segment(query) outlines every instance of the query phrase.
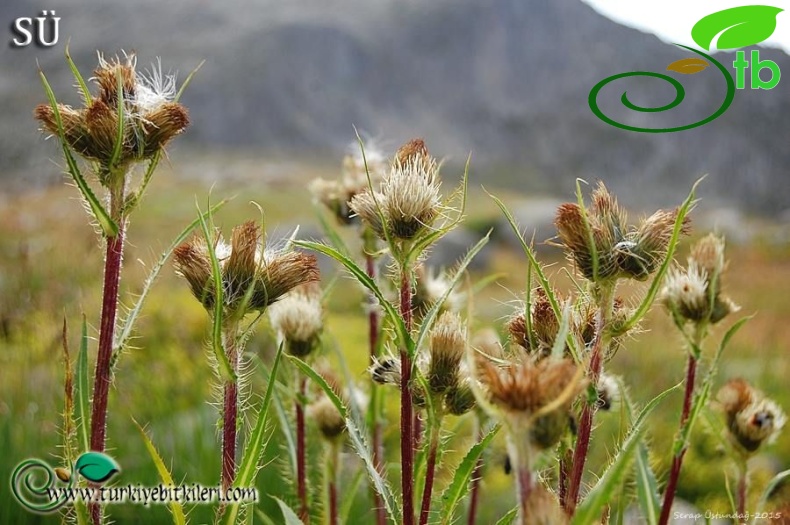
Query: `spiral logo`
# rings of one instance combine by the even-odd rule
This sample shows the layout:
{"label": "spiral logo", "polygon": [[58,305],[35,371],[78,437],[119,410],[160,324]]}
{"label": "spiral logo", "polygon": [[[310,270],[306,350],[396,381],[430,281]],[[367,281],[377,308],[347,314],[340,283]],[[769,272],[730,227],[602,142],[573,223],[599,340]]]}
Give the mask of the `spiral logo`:
{"label": "spiral logo", "polygon": [[[735,82],[725,67],[710,56],[702,52],[689,47],[677,44],[678,46],[689,50],[703,57],[713,63],[721,73],[727,84],[727,92],[724,100],[719,108],[712,114],[706,118],[697,122],[681,126],[666,128],[647,128],[632,126],[616,121],[603,113],[599,107],[597,100],[599,92],[609,83],[623,78],[638,76],[656,78],[666,82],[673,86],[675,90],[675,97],[671,102],[659,107],[644,107],[634,104],[629,100],[627,92],[623,92],[621,99],[622,104],[630,110],[647,113],[656,113],[670,110],[680,105],[685,97],[685,89],[679,81],[668,75],[661,73],[642,71],[622,73],[605,78],[593,87],[588,98],[589,105],[594,114],[603,121],[613,126],[630,131],[649,133],[664,133],[682,131],[705,125],[724,114],[731,104],[735,95]],[[698,73],[708,65],[701,62],[687,60],[679,61],[670,65],[667,69],[686,74]]]}
{"label": "spiral logo", "polygon": [[54,512],[66,503],[66,496],[61,493],[60,497],[54,500],[51,498],[52,490],[55,486],[59,478],[55,471],[45,462],[39,459],[33,458],[20,463],[12,473],[11,484],[12,493],[19,503],[29,510],[40,513]]}

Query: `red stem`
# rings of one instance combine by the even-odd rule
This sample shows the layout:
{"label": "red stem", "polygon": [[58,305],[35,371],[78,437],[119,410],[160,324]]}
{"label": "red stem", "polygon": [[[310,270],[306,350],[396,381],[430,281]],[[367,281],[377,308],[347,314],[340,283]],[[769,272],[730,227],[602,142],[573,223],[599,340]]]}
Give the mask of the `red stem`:
{"label": "red stem", "polygon": [[231,488],[235,477],[236,461],[237,425],[238,403],[238,390],[237,383],[229,381],[224,384],[222,447],[222,461],[221,482],[223,489]]}
{"label": "red stem", "polygon": [[558,493],[559,501],[563,502],[566,500],[568,488],[569,467],[572,461],[572,450],[565,450],[564,456],[560,458],[559,465],[559,474]]}
{"label": "red stem", "polygon": [[[105,450],[108,395],[111,382],[111,371],[112,351],[117,312],[119,285],[122,262],[125,233],[123,219],[117,221],[119,228],[118,235],[107,239],[103,286],[103,294],[97,362],[96,363],[92,405],[90,447],[94,451],[101,452]],[[99,504],[93,503],[89,505],[91,519],[94,525],[100,525],[102,521],[102,510]]]}
{"label": "red stem", "polygon": [[[573,454],[571,476],[563,506],[568,515],[572,516],[575,511],[580,489],[581,481],[588,452],[592,427],[592,423],[595,407],[586,403],[583,408],[579,424],[579,430],[576,442],[576,446]],[[599,327],[592,353],[590,364],[590,376],[592,384],[597,384],[600,374],[602,362],[601,356],[602,336],[602,328]]]}
{"label": "red stem", "polygon": [[518,466],[516,471],[519,493],[519,502],[520,510],[519,515],[521,519],[520,523],[523,525],[527,525],[527,519],[529,514],[528,509],[530,497],[533,487],[533,481],[532,472],[528,469]]}
{"label": "red stem", "polygon": [[[660,517],[659,521],[659,525],[666,525],[669,521],[670,513],[673,502],[686,449],[685,443],[680,451],[673,459],[670,475],[666,489]],[[687,423],[690,413],[693,394],[695,387],[695,381],[697,360],[691,353],[688,358],[685,393],[680,423],[681,432]]]}
{"label": "red stem", "polygon": [[422,501],[419,524],[423,525],[427,524],[430,511],[432,491],[433,489],[436,461],[438,447],[439,427],[441,420],[436,421],[436,429],[431,429],[431,437],[429,454],[427,462],[426,478],[423,493]]}
{"label": "red stem", "polygon": [[[470,503],[467,525],[474,525],[476,521],[476,517],[480,490],[480,481],[482,474],[482,455],[477,461],[473,473],[471,482],[472,484],[471,488]],[[482,426],[478,415],[475,419],[475,424],[477,428],[477,441],[478,443],[483,440]]]}
{"label": "red stem", "polygon": [[307,498],[306,459],[305,424],[305,419],[303,403],[306,389],[306,379],[300,376],[298,386],[298,396],[296,402],[296,426],[297,470],[297,488],[298,498],[300,502],[299,516],[303,523],[307,524],[309,521],[309,514]]}
{"label": "red stem", "polygon": [[737,509],[738,517],[737,519],[738,523],[746,523],[745,512],[747,492],[747,477],[746,470],[742,469],[740,476],[738,487],[738,501],[737,503],[738,507]]}
{"label": "red stem", "polygon": [[[382,445],[381,427],[378,418],[376,402],[371,407],[373,414],[371,426],[372,436],[372,449],[373,463],[380,474],[384,475],[384,469]],[[369,306],[368,319],[369,350],[370,364],[374,365],[378,347],[378,313],[372,300]],[[383,501],[379,493],[372,487],[372,493],[376,525],[386,525],[386,512]],[[375,282],[376,276],[375,258],[367,253],[365,255],[367,275]],[[372,381],[370,389],[377,389],[378,385]],[[372,394],[372,400],[377,400],[376,396]]]}
{"label": "red stem", "polygon": [[329,487],[329,525],[337,525],[338,521],[337,494],[337,490],[335,482],[330,482]]}
{"label": "red stem", "polygon": [[[402,373],[401,384],[401,460],[403,507],[403,525],[414,525],[413,477],[414,445],[413,418],[412,401],[410,388],[411,378],[411,361],[407,348],[402,348],[400,353]],[[400,296],[400,312],[407,330],[411,331],[412,317],[411,290],[411,280],[407,269],[403,269],[402,274]]]}

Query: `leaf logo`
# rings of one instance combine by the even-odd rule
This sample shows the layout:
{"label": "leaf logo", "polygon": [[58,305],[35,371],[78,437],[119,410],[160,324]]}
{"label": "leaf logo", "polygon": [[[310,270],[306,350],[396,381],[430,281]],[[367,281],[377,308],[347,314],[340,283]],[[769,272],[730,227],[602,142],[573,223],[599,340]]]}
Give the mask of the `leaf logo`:
{"label": "leaf logo", "polygon": [[692,29],[692,38],[703,49],[710,50],[717,36],[716,46],[717,50],[735,49],[755,45],[767,39],[774,33],[777,24],[776,17],[784,9],[771,6],[759,5],[753,5],[727,9],[708,15],[697,22]]}
{"label": "leaf logo", "polygon": [[710,65],[707,61],[699,58],[686,58],[673,62],[666,67],[667,71],[673,71],[682,74],[686,74],[686,75],[699,73],[705,69]]}
{"label": "leaf logo", "polygon": [[97,452],[87,452],[79,457],[74,466],[74,470],[84,477],[87,480],[96,483],[102,483],[108,480],[114,475],[120,471],[120,466],[110,456]]}

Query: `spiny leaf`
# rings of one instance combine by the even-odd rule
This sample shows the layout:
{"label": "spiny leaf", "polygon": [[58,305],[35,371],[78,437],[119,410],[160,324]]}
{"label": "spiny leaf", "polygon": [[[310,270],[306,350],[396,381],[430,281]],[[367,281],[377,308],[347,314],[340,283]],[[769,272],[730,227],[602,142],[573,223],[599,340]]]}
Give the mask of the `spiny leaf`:
{"label": "spiny leaf", "polygon": [[362,460],[375,489],[381,496],[390,519],[396,523],[400,523],[401,511],[389,485],[386,479],[382,477],[373,461],[371,451],[366,441],[365,434],[354,419],[350,417],[347,409],[344,404],[324,378],[309,365],[295,356],[287,355],[287,357],[298,369],[312,380],[320,387],[337,409],[345,420],[347,432],[353,447]]}
{"label": "spiny leaf", "polygon": [[442,509],[440,515],[443,516],[442,521],[443,525],[453,524],[455,511],[462,500],[468,491],[468,487],[478,461],[485,450],[501,428],[498,424],[488,432],[482,440],[472,446],[457,468],[452,480],[441,496],[442,502]]}
{"label": "spiny leaf", "polygon": [[398,343],[404,346],[404,348],[413,348],[413,342],[400,315],[392,304],[384,296],[373,279],[351,259],[334,248],[321,243],[299,240],[297,240],[292,243],[297,246],[319,252],[332,258],[344,265],[349,272],[366,288],[373,293],[376,298],[393,324],[397,335]]}
{"label": "spiny leaf", "polygon": [[[154,463],[157,471],[162,482],[165,486],[174,487],[175,483],[170,472],[158,452],[155,446],[148,435],[140,424],[132,417],[132,420],[143,438],[146,448]],[[177,525],[184,525],[187,523],[183,507],[180,502],[171,499],[169,506],[173,516],[173,522]]]}
{"label": "spiny leaf", "polygon": [[[151,270],[146,279],[141,292],[135,304],[129,312],[116,336],[113,347],[116,354],[124,349],[128,343],[135,323],[141,311],[144,302],[154,283],[160,272],[176,247],[182,243],[188,236],[200,223],[202,219],[198,218],[184,228],[163,253]],[[228,200],[223,200],[201,215],[205,219],[221,208]],[[117,355],[114,356],[114,361],[117,360]]]}
{"label": "spiny leaf", "polygon": [[643,434],[646,429],[645,423],[648,416],[664,398],[676,389],[680,388],[680,383],[661,393],[650,401],[642,410],[630,428],[629,433],[612,462],[578,507],[577,511],[572,520],[570,525],[585,525],[595,522],[601,515],[602,510],[611,499],[614,492],[624,476]]}
{"label": "spiny leaf", "polygon": [[[244,488],[253,487],[260,462],[268,442],[264,437],[268,420],[268,413],[273,397],[273,393],[277,383],[276,377],[283,352],[283,346],[281,343],[276,354],[268,380],[267,386],[255,426],[247,441],[233,486]],[[240,503],[233,502],[226,510],[225,523],[229,525],[234,524],[240,509]]]}
{"label": "spiny leaf", "polygon": [[741,48],[757,44],[769,38],[774,32],[776,28],[776,17],[784,9],[771,6],[759,5],[733,7],[706,16],[697,22],[692,29],[692,38],[701,47],[706,50],[710,50],[715,37],[721,33],[715,46],[720,50]]}
{"label": "spiny leaf", "polygon": [[669,71],[673,71],[682,74],[695,74],[700,72],[707,68],[710,64],[706,61],[699,58],[691,57],[675,61],[668,65],[666,69]]}
{"label": "spiny leaf", "polygon": [[43,85],[53,113],[58,130],[58,137],[60,141],[68,167],[69,174],[72,176],[83,197],[89,205],[94,217],[98,222],[105,236],[110,237],[118,236],[119,228],[99,201],[84,178],[65,138],[65,133],[57,101],[53,91],[47,79],[42,70],[39,70],[39,75]]}
{"label": "spiny leaf", "polygon": [[74,77],[78,84],[86,105],[92,101],[92,97],[85,81],[71,57],[69,47],[70,42],[68,42],[65,48],[65,58]]}
{"label": "spiny leaf", "polygon": [[289,505],[277,497],[275,496],[271,496],[278,504],[280,508],[283,515],[285,525],[303,525],[303,523]]}
{"label": "spiny leaf", "polygon": [[90,408],[90,401],[91,393],[89,387],[88,352],[88,341],[87,324],[85,316],[83,315],[81,331],[80,346],[76,364],[75,401],[77,431],[78,443],[82,446],[81,450],[86,451],[90,450],[89,441],[89,432],[90,424],[89,420]]}
{"label": "spiny leaf", "polygon": [[[223,309],[223,288],[221,272],[216,254],[214,239],[210,232],[204,215],[198,206],[198,217],[207,245],[212,268],[212,276],[214,284],[214,305],[212,339],[212,349],[218,365],[222,378],[227,381],[236,381],[236,376],[235,372],[231,366],[224,348],[222,339]],[[210,219],[212,214],[207,212],[206,216]]]}
{"label": "spiny leaf", "polygon": [[648,449],[644,442],[640,442],[636,457],[636,467],[637,497],[643,516],[646,520],[647,525],[656,525],[658,522],[658,515],[661,508],[656,477],[649,463]]}

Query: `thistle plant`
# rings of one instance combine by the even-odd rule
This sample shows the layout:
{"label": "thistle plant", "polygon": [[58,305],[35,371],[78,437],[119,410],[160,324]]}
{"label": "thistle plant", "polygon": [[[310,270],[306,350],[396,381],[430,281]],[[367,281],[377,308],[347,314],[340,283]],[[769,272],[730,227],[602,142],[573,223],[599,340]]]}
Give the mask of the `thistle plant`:
{"label": "thistle plant", "polygon": [[[189,123],[188,112],[178,101],[181,91],[177,92],[175,75],[162,72],[160,62],[147,73],[138,71],[135,54],[107,59],[99,53],[99,62],[92,79],[97,87],[93,94],[66,52],[67,59],[77,82],[84,106],[77,109],[58,102],[43,72],[40,76],[49,102],[35,107],[34,115],[41,125],[42,131],[55,137],[60,142],[69,172],[86,203],[90,216],[99,226],[105,246],[103,292],[98,349],[93,385],[89,445],[91,450],[101,452],[105,451],[108,395],[112,379],[112,367],[125,342],[116,339],[119,287],[126,231],[130,215],[138,205],[150,181],[167,144],[186,129]],[[104,193],[105,204],[96,195],[85,177],[74,154],[83,158]],[[130,188],[134,171],[140,163],[148,163],[137,189]],[[98,525],[103,519],[99,504],[90,504],[91,520]]]}
{"label": "thistle plant", "polygon": [[[321,290],[317,284],[309,283],[296,288],[288,294],[277,304],[273,305],[269,313],[272,325],[288,353],[305,360],[318,348],[323,325],[321,299]],[[307,454],[305,426],[306,378],[297,372],[294,376],[295,380],[294,389],[296,393],[295,411],[296,431],[296,467],[297,495],[300,502],[299,514],[301,519],[307,523],[310,513],[307,492],[306,458]]]}
{"label": "thistle plant", "polygon": [[[695,397],[699,397],[696,380],[698,363],[702,355],[702,345],[712,326],[720,322],[729,314],[738,310],[737,306],[722,293],[722,278],[726,265],[724,253],[725,245],[723,238],[710,233],[693,245],[686,269],[673,268],[668,274],[661,297],[675,325],[685,340],[688,354],[685,383],[685,393],[678,436],[673,451],[673,461],[664,497],[661,516],[659,521],[662,525],[668,523],[669,517],[687,446],[687,439],[694,423],[690,418]],[[708,394],[707,389],[699,402],[703,403]]]}
{"label": "thistle plant", "polygon": [[737,515],[746,516],[747,500],[747,492],[749,484],[748,460],[763,446],[773,443],[786,423],[787,418],[784,412],[775,402],[753,387],[745,380],[739,378],[728,381],[718,392],[716,398],[725,416],[728,444],[727,451],[737,467],[738,475],[737,502]]}
{"label": "thistle plant", "polygon": [[[337,223],[343,226],[356,226],[356,230],[361,242],[366,274],[374,283],[379,278],[377,261],[380,251],[376,234],[355,215],[350,207],[350,202],[357,195],[366,191],[371,184],[379,182],[383,177],[386,166],[384,155],[375,147],[369,144],[363,149],[356,149],[343,158],[341,177],[337,180],[316,179],[311,182],[309,189],[315,200],[329,211]],[[380,415],[380,404],[376,383],[371,383],[370,388],[371,396],[368,423],[371,429],[371,444],[374,462],[383,473],[383,457]],[[375,296],[368,292],[365,307],[368,319],[368,349],[370,365],[374,363],[379,353],[380,343],[380,320]],[[383,525],[387,522],[384,505],[379,494],[372,490],[377,525]],[[332,236],[337,237],[332,227],[324,221],[324,227]]]}
{"label": "thistle plant", "polygon": [[[213,355],[222,388],[222,411],[221,416],[222,456],[221,484],[226,489],[235,481],[240,405],[240,371],[244,369],[242,358],[248,329],[242,329],[242,323],[247,314],[254,312],[262,313],[296,287],[320,280],[315,256],[283,248],[267,248],[260,226],[253,221],[249,221],[233,229],[230,245],[226,244],[219,232],[210,233],[210,229],[204,223],[204,236],[195,238],[179,246],[174,253],[176,270],[187,282],[191,291],[213,318],[214,326],[212,340]],[[296,343],[288,348],[300,347]]]}

